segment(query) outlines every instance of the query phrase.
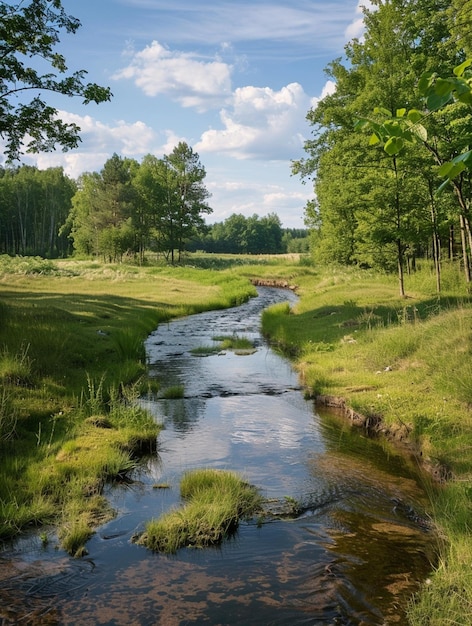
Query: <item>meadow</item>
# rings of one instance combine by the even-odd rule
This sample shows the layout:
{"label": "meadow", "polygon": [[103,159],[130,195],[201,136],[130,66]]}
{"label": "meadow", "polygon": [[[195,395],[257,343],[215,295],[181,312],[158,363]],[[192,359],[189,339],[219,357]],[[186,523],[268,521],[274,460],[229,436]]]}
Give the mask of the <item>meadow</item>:
{"label": "meadow", "polygon": [[38,258],[0,258],[0,489],[0,539],[7,539],[35,526],[42,528],[51,523],[57,526],[61,546],[77,557],[86,552],[85,544],[96,526],[113,516],[101,494],[106,481],[122,479],[155,447],[159,430],[153,418],[136,404],[137,396],[147,392],[157,392],[155,382],[147,378],[144,340],[160,323],[179,316],[236,305],[255,294],[255,289],[244,277],[196,268],[139,267],[72,261],[48,261]]}
{"label": "meadow", "polygon": [[[374,435],[387,438],[417,460],[431,504],[430,514],[438,535],[438,564],[408,610],[411,625],[467,624],[472,611],[472,483],[472,314],[471,297],[456,266],[443,266],[442,293],[437,295],[434,272],[426,262],[405,278],[406,298],[400,298],[395,277],[356,268],[314,268],[302,257],[221,257],[192,254],[185,267],[106,265],[85,261],[0,258],[0,475],[0,538],[7,539],[31,527],[55,523],[63,546],[72,554],[84,554],[87,539],[98,524],[113,515],[102,496],[104,482],[124,478],[154,446],[159,432],[153,420],[133,402],[139,394],[158,391],[147,377],[143,340],[158,324],[175,317],[238,304],[256,293],[251,281],[259,280],[295,286],[300,299],[294,308],[280,304],[265,311],[262,318],[263,331],[275,347],[287,354],[300,374],[308,396],[317,401],[334,402],[375,425]],[[223,533],[236,522],[235,512],[223,516]]]}

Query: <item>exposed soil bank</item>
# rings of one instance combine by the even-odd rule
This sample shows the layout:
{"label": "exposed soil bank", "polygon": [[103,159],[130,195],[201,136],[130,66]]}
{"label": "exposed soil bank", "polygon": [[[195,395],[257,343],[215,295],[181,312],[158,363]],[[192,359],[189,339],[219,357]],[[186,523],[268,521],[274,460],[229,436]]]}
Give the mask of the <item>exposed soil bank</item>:
{"label": "exposed soil bank", "polygon": [[257,287],[258,286],[271,287],[289,289],[293,291],[297,290],[297,286],[292,284],[285,280],[281,279],[252,278],[251,281],[252,284]]}
{"label": "exposed soil bank", "polygon": [[326,395],[317,395],[315,398],[316,405],[334,409],[343,417],[347,419],[355,426],[363,430],[370,437],[383,437],[390,443],[408,455],[417,463],[419,467],[425,471],[436,481],[441,483],[451,479],[450,471],[445,467],[429,458],[424,455],[420,445],[410,439],[411,427],[404,423],[387,426],[380,415],[374,415],[366,416],[357,412],[348,406],[344,398],[336,396]]}

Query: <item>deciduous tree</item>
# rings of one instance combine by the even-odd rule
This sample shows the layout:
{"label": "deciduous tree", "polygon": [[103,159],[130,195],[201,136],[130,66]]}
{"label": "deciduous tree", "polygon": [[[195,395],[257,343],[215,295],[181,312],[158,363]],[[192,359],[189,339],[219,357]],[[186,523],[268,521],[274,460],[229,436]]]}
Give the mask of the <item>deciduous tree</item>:
{"label": "deciduous tree", "polygon": [[69,74],[65,57],[55,50],[62,32],[73,35],[81,25],[78,19],[66,13],[60,0],[23,0],[15,3],[0,1],[0,135],[5,143],[4,153],[9,161],[18,159],[23,152],[51,151],[59,144],[65,151],[78,146],[80,129],[76,124],[63,122],[59,117],[57,109],[47,103],[42,94],[52,92],[71,97],[80,97],[85,104],[92,102],[100,103],[110,99],[111,93],[109,88],[85,82],[86,70],[79,70]]}

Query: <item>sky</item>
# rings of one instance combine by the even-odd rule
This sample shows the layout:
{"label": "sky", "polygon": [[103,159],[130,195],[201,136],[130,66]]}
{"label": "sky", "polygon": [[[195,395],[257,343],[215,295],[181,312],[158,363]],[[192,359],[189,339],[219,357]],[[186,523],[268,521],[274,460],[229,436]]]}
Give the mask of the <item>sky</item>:
{"label": "sky", "polygon": [[61,165],[69,176],[76,178],[83,172],[100,171],[108,158],[114,153],[140,161],[145,154],[153,154],[159,158],[170,153],[179,141],[184,141],[197,152],[206,171],[205,186],[211,194],[208,202],[214,212],[205,218],[207,223],[222,222],[234,213],[261,216],[276,212],[284,228],[304,228],[304,205],[313,195],[312,185],[291,174],[291,162],[304,157],[303,143],[312,133],[305,114],[325,95],[335,89],[324,71],[331,61],[342,56],[346,42],[362,35],[362,5],[370,4],[363,0],[62,0],[65,10],[80,20],[82,25],[75,35],[62,34],[58,49],[65,57],[70,71],[87,69],[86,80],[110,87],[114,95],[110,103],[82,105],[81,100],[48,94],[47,101],[58,109],[63,120],[76,123],[81,129],[79,149],[27,156],[22,161],[42,169]]}

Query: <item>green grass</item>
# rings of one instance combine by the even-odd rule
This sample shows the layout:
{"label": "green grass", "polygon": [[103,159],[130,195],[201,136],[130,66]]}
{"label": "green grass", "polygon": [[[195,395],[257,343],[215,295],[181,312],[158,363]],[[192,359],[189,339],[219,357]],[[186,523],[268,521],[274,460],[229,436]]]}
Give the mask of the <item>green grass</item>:
{"label": "green grass", "polygon": [[184,397],[185,390],[183,385],[177,384],[164,389],[161,394],[164,399],[180,399]]}
{"label": "green grass", "polygon": [[188,472],[181,478],[180,493],[185,503],[181,508],[169,511],[160,518],[148,522],[144,533],[137,539],[137,543],[145,546],[154,551],[172,553],[183,547],[203,547],[217,544],[237,530],[240,519],[250,517],[260,510],[262,499],[257,490],[233,472],[210,469],[201,469]]}
{"label": "green grass", "polygon": [[[310,396],[329,395],[344,398],[347,405],[364,414],[380,416],[391,434],[399,432],[420,450],[426,465],[447,481],[430,487],[431,513],[440,533],[439,564],[408,611],[412,625],[467,624],[471,613],[472,517],[470,483],[472,475],[472,305],[461,275],[454,264],[443,266],[441,295],[436,294],[434,273],[428,263],[418,263],[419,271],[405,277],[407,298],[399,298],[396,278],[354,268],[313,268],[295,258],[277,259],[195,257],[188,259],[193,267],[137,267],[68,260],[58,262],[0,257],[0,500],[0,538],[11,538],[27,528],[59,521],[62,542],[72,554],[82,554],[87,538],[96,525],[111,515],[101,494],[104,482],[131,470],[139,455],[155,446],[156,426],[139,413],[133,399],[138,391],[150,387],[142,357],[142,340],[160,323],[177,316],[236,305],[256,293],[248,281],[256,278],[297,286],[301,299],[292,309],[286,304],[274,306],[263,314],[263,330],[278,347],[290,355]],[[218,542],[233,528],[234,508],[216,512],[207,497],[200,509],[190,495],[176,517],[168,517],[178,539],[161,548],[172,552],[182,545]],[[199,530],[198,522],[207,510],[213,521]],[[188,505],[191,520],[182,532],[182,515]]]}
{"label": "green grass", "polygon": [[240,337],[235,334],[229,336],[225,336],[213,337],[214,340],[219,342],[221,350],[226,350],[241,351],[252,350],[254,346],[251,340],[244,336]]}
{"label": "green grass", "polygon": [[292,357],[309,394],[313,397],[331,396],[344,399],[347,405],[362,415],[381,417],[384,431],[403,446],[406,439],[419,454],[425,468],[433,477],[430,489],[431,513],[439,532],[438,554],[440,563],[409,608],[410,623],[416,625],[471,624],[472,496],[470,485],[472,474],[472,305],[465,285],[457,279],[455,268],[445,266],[443,273],[443,293],[439,296],[435,293],[434,274],[425,264],[421,271],[406,277],[407,299],[399,298],[395,278],[353,269],[330,268],[295,277],[301,298],[292,311],[286,304],[277,305],[264,312],[262,319],[263,330],[275,344]]}
{"label": "green grass", "polygon": [[73,554],[83,554],[83,544],[103,518],[101,511],[107,511],[101,492],[106,481],[120,478],[135,467],[137,458],[155,449],[158,428],[153,419],[135,403],[139,393],[156,388],[153,380],[147,380],[143,341],[159,324],[175,317],[239,304],[255,294],[255,288],[242,276],[192,268],[141,267],[71,260],[47,261],[37,258],[13,258],[2,256],[0,260],[0,462],[0,539],[13,537],[31,527],[53,522],[58,523],[62,545]]}
{"label": "green grass", "polygon": [[245,337],[240,337],[235,334],[231,335],[217,336],[211,338],[216,344],[198,346],[192,349],[191,353],[196,356],[208,356],[213,355],[225,350],[233,351],[236,353],[245,354],[254,351],[254,346],[251,340]]}
{"label": "green grass", "polygon": [[219,353],[221,349],[221,345],[202,345],[191,349],[190,353],[195,356],[199,356],[204,357]]}

